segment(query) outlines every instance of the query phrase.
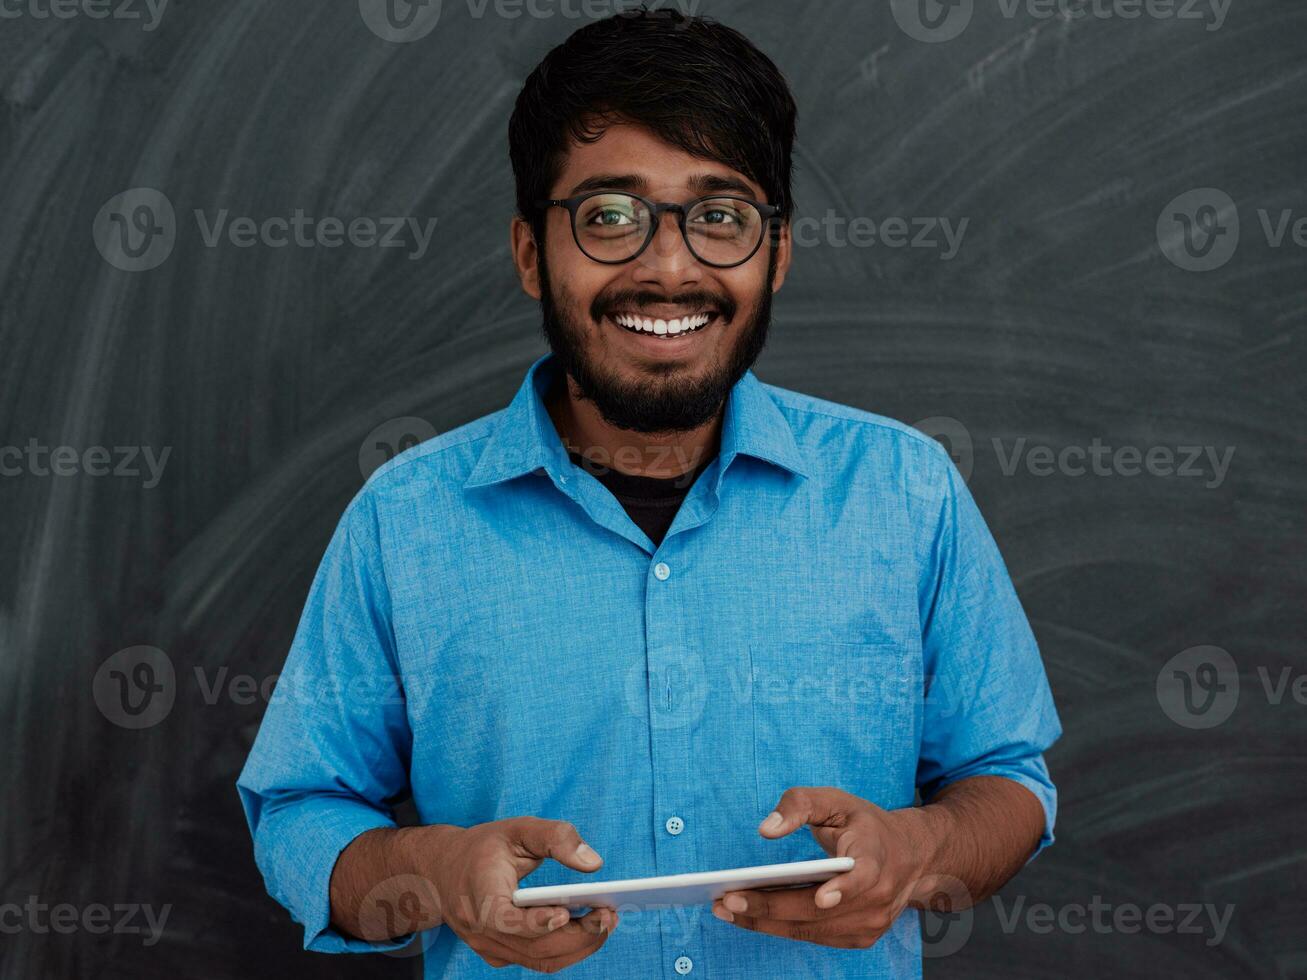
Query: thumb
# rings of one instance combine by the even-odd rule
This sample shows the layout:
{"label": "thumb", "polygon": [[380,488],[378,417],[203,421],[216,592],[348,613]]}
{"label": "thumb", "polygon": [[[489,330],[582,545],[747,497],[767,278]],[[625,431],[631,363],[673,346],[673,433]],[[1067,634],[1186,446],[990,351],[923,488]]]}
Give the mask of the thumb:
{"label": "thumb", "polygon": [[763,820],[758,829],[761,835],[774,839],[785,836],[802,827],[809,824],[816,828],[838,828],[846,824],[850,809],[851,795],[832,787],[805,787],[790,787],[782,795],[774,810]]}
{"label": "thumb", "polygon": [[593,872],[603,864],[602,859],[581,837],[574,825],[569,822],[529,817],[522,819],[516,828],[515,842],[526,855],[539,859],[551,858],[568,867],[585,872]]}

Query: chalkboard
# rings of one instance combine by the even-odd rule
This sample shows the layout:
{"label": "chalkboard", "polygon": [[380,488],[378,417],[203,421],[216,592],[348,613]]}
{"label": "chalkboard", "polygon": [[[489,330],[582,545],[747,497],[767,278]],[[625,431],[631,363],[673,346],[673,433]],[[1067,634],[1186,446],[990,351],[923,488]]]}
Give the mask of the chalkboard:
{"label": "chalkboard", "polygon": [[[405,31],[380,21],[375,3],[21,0],[0,19],[0,389],[1,421],[0,699],[7,733],[0,770],[0,975],[7,977],[375,977],[413,975],[417,958],[306,955],[300,930],[263,890],[234,786],[330,531],[369,471],[395,450],[504,406],[543,347],[538,307],[519,291],[506,248],[512,197],[505,124],[521,82],[546,51],[588,20],[630,5],[572,0],[438,2]],[[1307,798],[1307,646],[1307,424],[1303,386],[1307,308],[1307,6],[1275,0],[897,0],[860,4],[681,2],[743,31],[782,66],[800,107],[795,186],[800,243],[757,374],[764,380],[915,423],[949,445],[999,543],[1040,643],[1066,733],[1047,758],[1061,795],[1056,844],[976,912],[929,923],[927,976],[1289,977],[1307,972],[1303,813]],[[140,681],[160,696],[124,707],[118,687]]]}

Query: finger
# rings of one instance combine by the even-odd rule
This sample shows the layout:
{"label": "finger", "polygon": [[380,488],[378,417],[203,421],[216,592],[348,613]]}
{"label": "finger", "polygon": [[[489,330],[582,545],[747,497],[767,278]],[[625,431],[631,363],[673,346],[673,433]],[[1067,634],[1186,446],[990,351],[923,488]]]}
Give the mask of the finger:
{"label": "finger", "polygon": [[868,948],[890,927],[893,918],[885,913],[874,914],[856,913],[815,921],[795,921],[737,916],[732,924],[745,929],[789,939],[845,948]]}
{"label": "finger", "polygon": [[814,901],[817,907],[831,910],[842,903],[847,904],[854,898],[878,898],[875,887],[880,878],[883,865],[879,858],[878,840],[873,843],[849,831],[841,835],[836,843],[835,856],[846,856],[854,859],[854,867],[845,872],[839,873],[817,887]]}
{"label": "finger", "polygon": [[828,912],[816,904],[817,886],[779,890],[743,890],[729,892],[714,904],[714,914],[719,906],[731,914],[780,920],[809,921],[826,917]]}
{"label": "finger", "polygon": [[586,932],[611,934],[620,921],[620,915],[616,909],[604,907],[593,908],[585,916],[572,920]]}
{"label": "finger", "polygon": [[[575,926],[588,935],[610,932],[617,925],[618,919],[616,911],[611,909],[596,909],[574,920],[566,908],[550,907],[551,916],[546,922],[546,928],[540,931],[487,929],[488,935],[516,950],[527,950],[536,944],[558,934],[575,937]],[[540,948],[553,950],[553,946],[546,945]]]}
{"label": "finger", "polygon": [[859,799],[834,787],[791,787],[784,792],[775,808],[759,826],[759,833],[771,839],[782,837],[807,824],[824,827],[842,827],[846,825]]}
{"label": "finger", "polygon": [[551,858],[568,867],[585,872],[595,871],[603,864],[602,859],[591,846],[584,842],[574,825],[569,822],[532,817],[524,817],[514,821],[510,837],[522,857],[540,859]]}
{"label": "finger", "polygon": [[491,966],[520,965],[542,972],[556,972],[581,960],[597,951],[607,939],[607,933],[602,933],[592,944],[572,947],[552,956],[548,951],[530,946],[515,947],[506,942],[501,942],[491,937],[479,937],[468,943]]}
{"label": "finger", "polygon": [[540,961],[548,961],[560,958],[576,957],[571,962],[590,954],[602,946],[616,927],[619,917],[613,909],[596,909],[582,917],[572,920],[544,936],[528,937],[517,935],[507,935],[492,937],[517,954],[518,959],[524,957]]}
{"label": "finger", "polygon": [[497,893],[486,901],[487,908],[486,913],[478,917],[486,933],[519,936],[530,939],[547,935],[564,926],[570,920],[570,912],[565,906],[553,905],[549,906],[521,907],[514,905],[509,896]]}

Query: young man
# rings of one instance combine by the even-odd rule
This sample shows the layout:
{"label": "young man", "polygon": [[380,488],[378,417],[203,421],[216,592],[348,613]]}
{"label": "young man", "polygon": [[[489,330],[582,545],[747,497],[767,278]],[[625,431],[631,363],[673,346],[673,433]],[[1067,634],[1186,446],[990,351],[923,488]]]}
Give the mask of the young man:
{"label": "young man", "polygon": [[[527,80],[509,126],[518,210],[510,236],[522,288],[541,303],[551,353],[534,362],[510,406],[406,452],[377,472],[345,511],[314,582],[282,681],[291,693],[274,699],[238,784],[269,890],[304,926],[309,950],[394,950],[425,929],[426,977],[500,976],[503,965],[584,977],[915,977],[921,973],[918,910],[942,892],[958,907],[987,897],[1051,841],[1056,797],[1041,754],[1061,732],[1035,642],[994,542],[953,464],[936,442],[893,420],[763,384],[749,370],[765,343],[772,299],[792,262],[790,164],[796,107],[776,66],[734,30],[662,11],[594,22],[552,52]],[[573,922],[564,908],[516,910],[509,897],[518,884],[649,876],[825,857],[851,855],[855,868],[820,885],[779,892],[739,891],[708,908],[595,909]],[[396,828],[391,806],[411,795],[421,825]]]}

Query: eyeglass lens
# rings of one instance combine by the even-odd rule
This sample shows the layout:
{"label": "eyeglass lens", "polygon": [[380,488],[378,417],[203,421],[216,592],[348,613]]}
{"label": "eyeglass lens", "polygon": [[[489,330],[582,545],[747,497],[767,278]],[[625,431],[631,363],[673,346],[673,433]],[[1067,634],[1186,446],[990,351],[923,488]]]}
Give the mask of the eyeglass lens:
{"label": "eyeglass lens", "polygon": [[[613,192],[597,195],[584,200],[575,211],[576,240],[585,253],[598,261],[613,262],[629,260],[639,252],[648,240],[653,219],[652,211],[639,199],[626,194]],[[763,229],[763,220],[757,209],[746,202],[730,198],[710,198],[698,202],[686,213],[685,234],[690,251],[699,259],[709,264],[730,265],[740,262],[749,256],[759,242]]]}

